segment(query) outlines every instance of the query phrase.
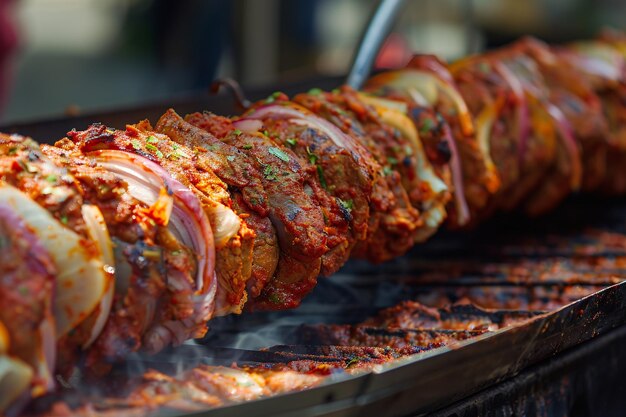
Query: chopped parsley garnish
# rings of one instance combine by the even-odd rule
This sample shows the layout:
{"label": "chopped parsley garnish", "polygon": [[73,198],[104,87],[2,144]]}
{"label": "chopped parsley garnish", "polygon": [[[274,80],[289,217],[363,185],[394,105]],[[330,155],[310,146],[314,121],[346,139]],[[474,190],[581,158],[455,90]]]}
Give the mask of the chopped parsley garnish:
{"label": "chopped parsley garnish", "polygon": [[60,219],[61,223],[67,225],[69,220],[67,216],[63,215]]}
{"label": "chopped parsley garnish", "polygon": [[307,146],[306,150],[308,155],[309,162],[314,165],[315,165],[318,159],[317,155],[316,155],[311,152],[309,147]]}
{"label": "chopped parsley garnish", "polygon": [[383,169],[383,174],[386,176],[391,175],[393,173],[393,169],[388,166],[385,166]]}
{"label": "chopped parsley garnish", "polygon": [[163,157],[163,153],[156,147],[153,145],[149,143],[147,144],[146,145],[146,149],[147,149],[154,152],[158,158],[162,158]]}
{"label": "chopped parsley garnish", "polygon": [[324,189],[328,189],[327,183],[325,178],[323,170],[321,166],[317,165],[316,167],[320,183]]}
{"label": "chopped parsley garnish", "polygon": [[318,95],[322,93],[322,90],[319,88],[313,88],[308,91],[308,94],[313,95]]}
{"label": "chopped parsley garnish", "polygon": [[297,139],[293,138],[288,138],[287,140],[286,138],[286,143],[291,146],[295,146],[297,143]]}
{"label": "chopped parsley garnish", "polygon": [[57,180],[57,176],[55,174],[51,174],[46,177],[46,181],[51,183],[55,183]]}
{"label": "chopped parsley garnish", "polygon": [[394,157],[387,157],[387,161],[391,166],[396,165],[398,164],[398,160]]}
{"label": "chopped parsley garnish", "polygon": [[238,136],[242,134],[242,131],[239,129],[235,129],[233,132],[234,134]]}
{"label": "chopped parsley garnish", "polygon": [[8,152],[9,155],[13,155],[17,153],[18,148],[16,147],[11,147]]}
{"label": "chopped parsley garnish", "polygon": [[266,165],[263,172],[264,176],[266,179],[274,181],[277,180],[276,174],[274,171],[273,167],[269,165]]}
{"label": "chopped parsley garnish", "polygon": [[235,156],[233,155],[229,155],[228,157],[227,155],[227,160],[231,162],[235,160]]}
{"label": "chopped parsley garnish", "polygon": [[131,139],[131,144],[135,150],[140,150],[141,148],[141,144],[138,140],[134,139],[132,141]]}
{"label": "chopped parsley garnish", "polygon": [[160,142],[159,141],[155,136],[151,135],[146,139],[146,142],[151,144],[156,143]]}
{"label": "chopped parsley garnish", "polygon": [[243,149],[250,150],[248,149],[252,149],[253,145],[251,144],[245,144],[244,146],[243,144]]}
{"label": "chopped parsley garnish", "polygon": [[268,152],[272,155],[285,162],[289,162],[290,160],[289,156],[283,151],[281,149],[274,147],[268,147]]}
{"label": "chopped parsley garnish", "polygon": [[408,145],[406,146],[405,147],[405,154],[408,156],[412,156],[413,154],[413,149]]}
{"label": "chopped parsley garnish", "polygon": [[186,156],[183,152],[179,150],[175,150],[174,152],[171,152],[166,155],[166,158],[169,159],[175,158],[177,159],[186,158]]}

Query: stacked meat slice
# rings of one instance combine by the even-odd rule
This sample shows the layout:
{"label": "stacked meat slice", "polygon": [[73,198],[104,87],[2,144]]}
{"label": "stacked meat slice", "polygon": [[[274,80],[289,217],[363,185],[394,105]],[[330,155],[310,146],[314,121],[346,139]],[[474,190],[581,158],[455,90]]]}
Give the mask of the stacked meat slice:
{"label": "stacked meat slice", "polygon": [[11,387],[0,406],[17,408],[26,400],[54,388],[54,372],[68,373],[76,363],[85,363],[91,372],[104,372],[110,363],[141,349],[154,352],[204,334],[211,317],[251,310],[296,308],[321,277],[335,273],[351,256],[381,262],[400,256],[447,224],[454,229],[476,224],[498,211],[520,210],[533,216],[551,209],[574,190],[626,193],[626,36],[608,32],[596,40],[555,48],[529,38],[505,48],[447,65],[432,56],[415,56],[405,68],[374,76],[360,93],[345,86],[327,93],[316,89],[290,98],[278,92],[250,107],[241,117],[229,118],[201,112],[182,117],[170,110],[153,125],[146,120],[119,130],[96,123],[83,131],[72,131],[53,146],[41,146],[20,136],[0,135],[0,303],[16,307],[0,310],[0,382]]}

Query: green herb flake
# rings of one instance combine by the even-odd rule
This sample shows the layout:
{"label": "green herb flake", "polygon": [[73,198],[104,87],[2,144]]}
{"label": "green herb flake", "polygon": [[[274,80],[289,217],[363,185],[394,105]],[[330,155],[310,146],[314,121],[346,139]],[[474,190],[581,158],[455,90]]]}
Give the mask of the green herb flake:
{"label": "green herb flake", "polygon": [[431,131],[435,126],[435,122],[431,119],[430,118],[426,118],[423,123],[421,127],[420,125],[419,133],[424,134],[425,134]]}
{"label": "green herb flake", "polygon": [[231,162],[235,160],[235,156],[233,155],[229,155],[228,157],[227,155],[227,160]]}
{"label": "green herb flake", "polygon": [[56,183],[57,179],[58,179],[56,175],[55,174],[51,174],[46,177],[46,181],[52,183]]}
{"label": "green herb flake", "polygon": [[297,144],[297,139],[293,138],[288,138],[287,140],[286,138],[286,143],[291,146],[293,147],[294,146]]}
{"label": "green herb flake", "polygon": [[135,150],[140,150],[141,148],[141,144],[138,140],[134,139],[132,141],[131,139],[131,144]]}
{"label": "green herb flake", "polygon": [[413,154],[413,148],[412,150],[411,146],[407,145],[405,147],[405,154],[408,156],[412,156]]}
{"label": "green herb flake", "polygon": [[265,130],[261,133],[263,133],[263,135],[269,137],[270,135],[268,131],[269,130]]}
{"label": "green herb flake", "polygon": [[11,147],[8,152],[9,155],[15,155],[17,153],[18,149],[17,147]]}
{"label": "green herb flake", "polygon": [[322,91],[320,88],[313,88],[308,91],[308,94],[313,95],[319,95],[323,92]]}
{"label": "green herb flake", "polygon": [[159,141],[155,136],[151,135],[146,139],[147,143],[154,144],[154,143],[158,143]]}
{"label": "green herb flake", "polygon": [[325,178],[323,170],[321,166],[317,165],[316,167],[320,183],[325,190],[328,190],[328,186]]}
{"label": "green herb flake", "polygon": [[243,149],[244,149],[248,150],[253,148],[253,145],[251,144],[245,144],[244,146],[243,144]]}
{"label": "green herb flake", "polygon": [[176,250],[174,250],[170,252],[173,256],[178,256],[182,254],[183,252],[182,250],[178,249]]}
{"label": "green herb flake", "polygon": [[393,173],[393,169],[387,166],[386,165],[383,169],[383,174],[386,176],[388,176],[392,174]]}
{"label": "green herb flake", "polygon": [[271,180],[273,181],[277,180],[276,174],[274,171],[273,167],[269,165],[266,165],[263,172],[264,176],[267,180]]}
{"label": "green herb flake", "polygon": [[61,223],[67,225],[69,221],[68,217],[64,215],[60,218]]}
{"label": "green herb flake", "polygon": [[154,152],[158,158],[163,158],[163,153],[157,148],[153,145],[149,143],[147,144],[146,145],[146,149],[147,149]]}
{"label": "green herb flake", "polygon": [[354,203],[352,199],[345,201],[347,200],[338,199],[339,204],[343,207],[342,208],[349,212],[351,212],[354,206]]}
{"label": "green herb flake", "polygon": [[233,132],[234,134],[238,136],[242,134],[242,131],[239,129],[235,129]]}
{"label": "green herb flake", "polygon": [[274,147],[268,147],[268,152],[272,155],[285,162],[289,162],[290,160],[289,156],[283,151],[281,149]]}
{"label": "green herb flake", "polygon": [[387,157],[387,162],[391,165],[393,166],[398,164],[398,160],[394,157]]}
{"label": "green herb flake", "polygon": [[168,153],[166,156],[167,159],[171,159],[173,158],[180,159],[188,157],[180,150],[175,150],[175,151]]}
{"label": "green herb flake", "polygon": [[309,162],[313,165],[315,165],[318,159],[317,155],[313,154],[308,146],[307,145],[306,149],[308,156]]}
{"label": "green herb flake", "polygon": [[172,145],[172,149],[176,150],[179,149],[179,145],[175,143],[173,144]]}
{"label": "green herb flake", "polygon": [[273,93],[265,99],[265,103],[269,104],[274,102],[282,93],[279,91],[277,91]]}

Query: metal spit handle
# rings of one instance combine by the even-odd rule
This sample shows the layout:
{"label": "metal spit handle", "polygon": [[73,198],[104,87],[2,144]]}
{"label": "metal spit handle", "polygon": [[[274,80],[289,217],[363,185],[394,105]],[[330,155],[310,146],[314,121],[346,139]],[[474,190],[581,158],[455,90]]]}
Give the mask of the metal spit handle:
{"label": "metal spit handle", "polygon": [[380,0],[376,10],[373,15],[362,38],[358,48],[349,74],[346,83],[354,89],[360,89],[369,75],[374,62],[383,43],[389,34],[398,14],[404,3],[404,0]]}

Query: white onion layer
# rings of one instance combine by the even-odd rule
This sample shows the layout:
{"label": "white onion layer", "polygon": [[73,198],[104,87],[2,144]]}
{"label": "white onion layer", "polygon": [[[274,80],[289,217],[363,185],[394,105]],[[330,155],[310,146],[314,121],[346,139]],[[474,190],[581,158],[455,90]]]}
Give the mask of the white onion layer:
{"label": "white onion layer", "polygon": [[105,270],[105,265],[101,258],[95,257],[84,246],[83,238],[57,221],[49,212],[40,206],[23,193],[15,188],[8,185],[0,185],[0,203],[8,206],[14,209],[39,239],[43,246],[48,252],[58,271],[55,283],[55,294],[53,302],[53,309],[56,325],[57,338],[60,338],[88,317],[101,301],[110,283],[111,277]]}

